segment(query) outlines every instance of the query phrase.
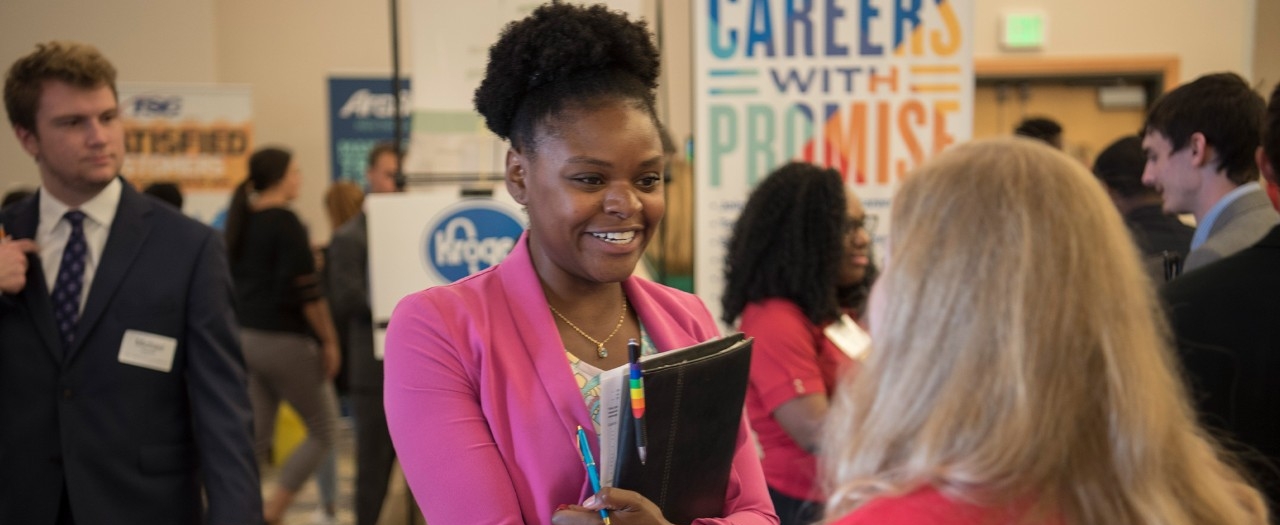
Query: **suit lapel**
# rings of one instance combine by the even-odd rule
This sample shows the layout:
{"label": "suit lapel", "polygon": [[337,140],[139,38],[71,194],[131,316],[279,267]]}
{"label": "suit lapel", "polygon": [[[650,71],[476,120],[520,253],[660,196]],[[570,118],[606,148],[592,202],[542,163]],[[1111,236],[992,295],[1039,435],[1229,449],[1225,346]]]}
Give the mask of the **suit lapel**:
{"label": "suit lapel", "polygon": [[[35,328],[56,361],[62,363],[64,353],[63,344],[57,330],[50,297],[43,271],[43,267],[39,254],[29,254],[28,259],[27,284],[19,296],[34,322]],[[42,190],[37,196],[16,204],[11,223],[5,225],[11,235],[15,238],[35,239],[39,218],[39,201]]]}
{"label": "suit lapel", "polygon": [[144,243],[151,227],[145,218],[151,211],[151,204],[138,194],[126,183],[122,182],[121,198],[111,228],[93,279],[81,317],[77,324],[75,341],[67,357],[68,361],[73,358],[104,311],[126,275]]}
{"label": "suit lapel", "polygon": [[515,334],[527,349],[539,382],[555,408],[554,412],[565,428],[565,435],[571,435],[576,427],[592,428],[591,417],[572,372],[554,320],[551,315],[546,298],[528,252],[528,233],[525,232],[505,260],[496,269],[500,276],[504,291],[509,297],[507,304],[515,325]]}

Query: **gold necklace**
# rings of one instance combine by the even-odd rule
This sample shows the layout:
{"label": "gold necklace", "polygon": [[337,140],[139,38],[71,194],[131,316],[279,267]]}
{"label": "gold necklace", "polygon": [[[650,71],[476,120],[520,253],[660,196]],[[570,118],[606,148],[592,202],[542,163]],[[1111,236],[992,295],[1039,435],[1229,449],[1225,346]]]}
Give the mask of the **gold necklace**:
{"label": "gold necklace", "polygon": [[622,311],[618,323],[610,334],[603,340],[599,340],[595,339],[569,320],[552,306],[548,305],[552,312],[561,320],[578,333],[596,345],[597,349],[597,356],[602,359],[608,357],[608,352],[604,345],[615,336],[623,325],[625,321],[627,310],[627,303],[624,295],[622,303]]}

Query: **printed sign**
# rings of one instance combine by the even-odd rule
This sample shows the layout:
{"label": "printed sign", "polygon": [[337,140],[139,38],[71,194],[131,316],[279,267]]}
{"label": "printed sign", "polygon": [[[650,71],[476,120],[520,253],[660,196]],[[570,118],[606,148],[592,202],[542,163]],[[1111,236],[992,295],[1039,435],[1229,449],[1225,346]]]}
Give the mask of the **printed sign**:
{"label": "printed sign", "polygon": [[694,11],[695,164],[697,176],[695,289],[718,318],[722,285],[724,249],[738,215],[751,189],[774,168],[794,159],[836,168],[864,203],[868,213],[879,216],[878,244],[887,230],[889,202],[901,179],[929,156],[972,135],[972,0],[752,0],[695,0]]}
{"label": "printed sign", "polygon": [[139,190],[158,182],[176,183],[184,195],[183,212],[194,218],[220,228],[231,192],[247,176],[247,161],[254,147],[252,116],[252,92],[249,86],[121,83],[118,87],[122,123],[125,129],[125,157],[121,172]]}
{"label": "printed sign", "polygon": [[[390,75],[385,77],[331,77],[328,82],[331,147],[331,176],[334,181],[350,181],[362,187],[367,185],[365,178],[369,151],[380,142],[394,141],[395,131],[394,115],[397,95],[392,93]],[[410,108],[410,81],[403,78],[399,95],[402,119],[402,143],[407,144]]]}
{"label": "printed sign", "polygon": [[118,88],[122,121],[125,129],[125,157],[122,169],[124,176],[137,187],[142,188],[154,182],[175,182],[185,191],[216,190],[229,191],[245,177],[247,159],[253,145],[251,92],[248,86],[183,85],[162,85],[121,83]]}
{"label": "printed sign", "polygon": [[425,265],[445,282],[452,282],[497,264],[506,256],[517,241],[524,229],[519,218],[506,206],[497,205],[486,199],[466,199],[439,214],[433,226],[429,228],[423,243]]}
{"label": "printed sign", "polygon": [[397,303],[405,296],[433,286],[447,284],[494,265],[506,257],[525,228],[526,219],[520,207],[499,184],[491,197],[460,197],[463,189],[458,185],[444,185],[410,193],[383,193],[367,195],[364,206],[367,214],[371,311],[375,328],[375,354],[381,358],[386,325]]}

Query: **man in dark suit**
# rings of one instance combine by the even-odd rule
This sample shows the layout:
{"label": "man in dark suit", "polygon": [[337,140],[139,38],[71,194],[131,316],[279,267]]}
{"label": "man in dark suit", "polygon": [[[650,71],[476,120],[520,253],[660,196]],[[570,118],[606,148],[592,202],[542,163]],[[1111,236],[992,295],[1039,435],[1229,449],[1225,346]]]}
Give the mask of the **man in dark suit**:
{"label": "man in dark suit", "polygon": [[223,245],[216,232],[133,190],[118,174],[124,152],[113,66],[90,45],[50,41],[11,66],[5,81],[5,107],[17,138],[39,167],[41,186],[37,194],[1,211],[0,222],[15,240],[2,243],[9,262],[14,251],[29,251],[23,282],[7,284],[0,300],[0,523],[47,525],[70,523],[111,524],[246,524],[262,522],[261,490],[251,442],[251,418],[244,365],[234,325],[231,284]]}
{"label": "man in dark suit", "polygon": [[[1272,513],[1280,512],[1280,408],[1280,226],[1271,229],[1261,241],[1233,255],[1170,282],[1162,291],[1168,307],[1180,354],[1201,419],[1226,437],[1224,443],[1237,450],[1268,498]],[[1260,168],[1269,180],[1275,182],[1280,164],[1280,88],[1279,84],[1272,94],[1268,109],[1264,145],[1255,156]]]}
{"label": "man in dark suit", "polygon": [[[339,227],[333,234],[329,248],[329,288],[335,323],[345,335],[343,343],[349,360],[348,382],[355,422],[356,444],[356,473],[355,503],[356,525],[373,525],[377,523],[386,494],[395,456],[383,407],[383,368],[381,356],[375,356],[368,273],[368,245],[365,213],[361,212]],[[399,155],[393,143],[380,143],[369,152],[366,176],[369,193],[388,193],[398,190]]]}
{"label": "man in dark suit", "polygon": [[1200,77],[1158,98],[1144,122],[1142,145],[1148,160],[1141,180],[1161,193],[1165,213],[1190,213],[1195,216],[1197,225],[1183,269],[1188,272],[1241,250],[1259,241],[1280,219],[1258,182],[1258,171],[1254,157],[1259,145],[1265,102],[1242,78],[1233,73],[1217,73]]}

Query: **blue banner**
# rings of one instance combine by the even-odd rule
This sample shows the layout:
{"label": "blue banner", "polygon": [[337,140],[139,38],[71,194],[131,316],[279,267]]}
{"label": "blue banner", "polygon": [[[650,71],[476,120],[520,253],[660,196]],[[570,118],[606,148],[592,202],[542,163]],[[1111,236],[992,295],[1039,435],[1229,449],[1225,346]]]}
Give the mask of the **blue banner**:
{"label": "blue banner", "polygon": [[[395,99],[391,89],[391,82],[389,77],[330,77],[328,84],[331,147],[331,180],[336,181],[351,181],[362,187],[366,186],[365,175],[368,151],[380,142],[394,140]],[[411,112],[410,79],[402,79],[400,94],[401,111],[402,149],[408,144],[409,116]]]}

